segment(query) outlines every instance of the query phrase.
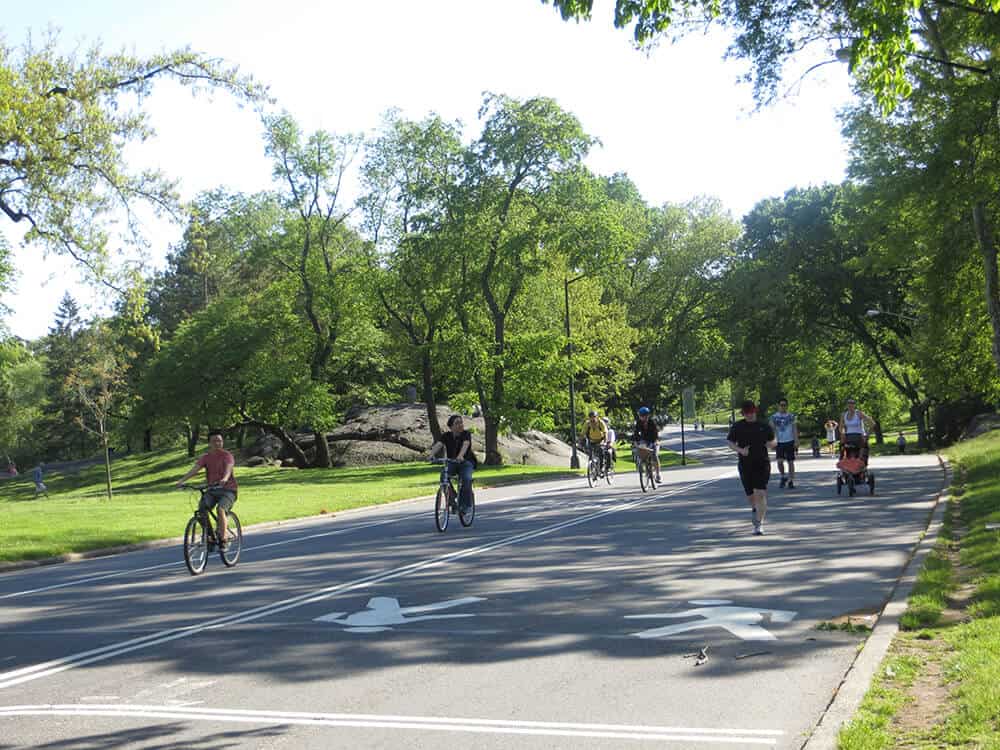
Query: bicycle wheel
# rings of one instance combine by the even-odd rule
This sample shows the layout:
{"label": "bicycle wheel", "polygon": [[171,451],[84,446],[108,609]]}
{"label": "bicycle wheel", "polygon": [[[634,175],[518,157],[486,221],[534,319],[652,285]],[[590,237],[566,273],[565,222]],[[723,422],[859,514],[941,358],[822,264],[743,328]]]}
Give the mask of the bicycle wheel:
{"label": "bicycle wheel", "polygon": [[242,530],[240,521],[237,515],[231,511],[226,514],[227,518],[227,523],[226,540],[227,544],[225,549],[220,548],[220,556],[223,563],[226,567],[232,567],[236,565],[240,555],[242,544]]}
{"label": "bicycle wheel", "polygon": [[646,463],[644,460],[640,460],[637,462],[640,485],[642,491],[645,492],[647,491],[646,480]]}
{"label": "bicycle wheel", "polygon": [[439,532],[444,532],[447,528],[449,520],[449,501],[448,494],[445,487],[441,486],[438,490],[435,503],[435,523]]}
{"label": "bicycle wheel", "polygon": [[590,458],[588,462],[587,476],[588,486],[592,488],[599,478],[599,466],[597,462],[594,458]]}
{"label": "bicycle wheel", "polygon": [[606,481],[609,485],[613,484],[614,478],[614,466],[609,457],[608,462],[606,467],[605,476]]}
{"label": "bicycle wheel", "polygon": [[207,563],[208,555],[206,532],[203,525],[195,515],[189,520],[185,530],[183,550],[185,563],[191,575],[197,575],[204,571]]}
{"label": "bicycle wheel", "polygon": [[470,488],[470,496],[468,508],[464,509],[460,507],[459,512],[459,519],[463,527],[468,527],[472,525],[475,515],[475,497]]}
{"label": "bicycle wheel", "polygon": [[653,465],[652,461],[647,461],[646,463],[647,483],[649,487],[650,491],[656,490],[656,485],[654,472]]}

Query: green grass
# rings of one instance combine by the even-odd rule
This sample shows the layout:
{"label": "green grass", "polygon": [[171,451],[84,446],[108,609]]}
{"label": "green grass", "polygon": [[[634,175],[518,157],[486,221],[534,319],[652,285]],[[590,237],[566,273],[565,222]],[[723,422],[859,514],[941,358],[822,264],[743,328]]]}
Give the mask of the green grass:
{"label": "green grass", "polygon": [[911,686],[920,672],[922,662],[913,655],[894,655],[883,662],[853,720],[841,730],[838,739],[838,750],[879,750],[898,747],[895,735],[891,730],[892,719],[909,700],[906,689]]}
{"label": "green grass", "polygon": [[[635,463],[633,459],[631,443],[627,441],[618,441],[615,445],[617,460],[618,470],[623,471],[634,470]],[[674,452],[669,450],[661,449],[659,454],[661,469],[682,465],[682,457],[680,453]],[[686,457],[686,465],[695,465],[700,463],[690,455]]]}
{"label": "green grass", "polygon": [[[54,473],[45,477],[50,497],[34,500],[32,483],[25,477],[0,483],[0,561],[35,559],[181,535],[197,494],[173,489],[173,485],[193,463],[183,451],[170,450],[124,457],[113,461],[114,499],[105,499],[103,466],[97,465],[67,476]],[[236,508],[244,525],[267,521],[291,519],[433,494],[440,469],[422,462],[357,468],[295,470],[266,467],[237,467],[240,495]],[[503,467],[482,467],[475,473],[478,488],[534,479],[576,476],[580,473],[556,467],[514,465]]]}
{"label": "green grass", "polygon": [[[959,748],[1000,748],[1000,532],[985,529],[986,523],[1000,523],[1000,431],[957,444],[946,451],[954,472],[952,511],[956,512],[965,531],[961,538],[960,560],[965,578],[976,584],[972,601],[965,611],[972,621],[943,625],[939,619],[948,595],[955,587],[955,572],[939,546],[926,560],[901,624],[920,631],[900,634],[897,639],[925,642],[934,657],[942,660],[944,685],[950,693],[945,706],[928,707],[923,713],[933,712],[941,717],[932,727],[921,732],[907,734],[891,723],[902,705],[910,699],[906,690],[928,663],[924,658],[898,669],[899,657],[890,657],[874,681],[854,719],[841,731],[838,746],[844,750],[910,747]],[[953,537],[953,530],[947,521],[941,538]],[[889,680],[884,667],[892,666],[897,676]]]}

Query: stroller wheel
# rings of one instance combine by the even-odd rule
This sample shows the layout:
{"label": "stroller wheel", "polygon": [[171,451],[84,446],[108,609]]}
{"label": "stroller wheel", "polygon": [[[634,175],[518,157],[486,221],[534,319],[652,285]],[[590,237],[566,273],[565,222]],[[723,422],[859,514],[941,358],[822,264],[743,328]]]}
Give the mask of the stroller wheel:
{"label": "stroller wheel", "polygon": [[848,479],[847,483],[848,487],[848,492],[849,496],[854,496],[856,493],[856,483],[853,476]]}
{"label": "stroller wheel", "polygon": [[875,486],[875,478],[873,474],[868,475],[869,494],[874,496]]}
{"label": "stroller wheel", "polygon": [[836,482],[836,486],[838,496],[842,493],[843,482],[842,477],[838,476]]}

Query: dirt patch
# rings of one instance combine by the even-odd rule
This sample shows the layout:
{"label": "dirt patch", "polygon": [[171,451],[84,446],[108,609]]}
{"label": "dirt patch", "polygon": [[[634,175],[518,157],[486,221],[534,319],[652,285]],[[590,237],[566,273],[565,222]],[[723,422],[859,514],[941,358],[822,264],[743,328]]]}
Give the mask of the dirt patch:
{"label": "dirt patch", "polygon": [[[896,654],[917,656],[922,663],[921,671],[911,686],[904,690],[910,699],[899,709],[892,723],[894,735],[898,738],[924,734],[933,729],[949,713],[950,687],[946,684],[943,672],[943,662],[950,649],[942,639],[933,638],[929,640],[900,640],[893,649]],[[906,747],[902,743],[893,747]]]}

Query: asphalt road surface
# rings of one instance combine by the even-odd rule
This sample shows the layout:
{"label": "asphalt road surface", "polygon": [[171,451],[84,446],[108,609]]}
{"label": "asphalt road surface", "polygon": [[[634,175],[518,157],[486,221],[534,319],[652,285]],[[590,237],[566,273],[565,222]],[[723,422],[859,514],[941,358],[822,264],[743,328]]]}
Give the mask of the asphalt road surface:
{"label": "asphalt road surface", "polygon": [[[475,526],[436,532],[430,500],[413,501],[247,533],[240,565],[228,571],[213,557],[205,574],[193,579],[185,569],[178,546],[0,575],[0,748],[186,748],[438,748],[799,747],[819,719],[855,655],[861,636],[816,628],[839,615],[877,611],[886,600],[925,524],[943,477],[935,456],[873,458],[877,494],[837,497],[832,458],[801,460],[797,488],[780,491],[774,478],[765,537],[754,537],[732,457],[720,451],[722,434],[689,433],[689,446],[704,463],[664,472],[664,486],[642,494],[635,473],[619,474],[614,484],[588,489],[584,479],[478,490]],[[426,469],[429,492],[437,472]]]}

